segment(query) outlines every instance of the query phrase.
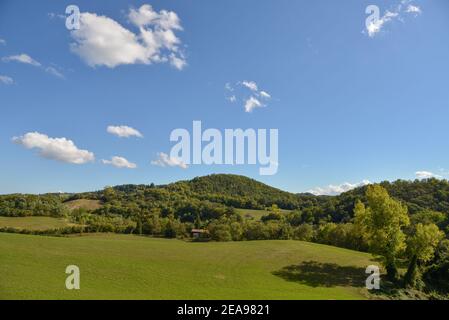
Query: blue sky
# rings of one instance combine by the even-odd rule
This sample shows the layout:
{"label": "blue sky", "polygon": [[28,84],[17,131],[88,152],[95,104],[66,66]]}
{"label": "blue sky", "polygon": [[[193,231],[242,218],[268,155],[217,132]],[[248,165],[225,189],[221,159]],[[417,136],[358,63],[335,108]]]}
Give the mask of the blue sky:
{"label": "blue sky", "polygon": [[[372,182],[430,176],[447,177],[449,154],[447,131],[449,111],[449,3],[444,0],[420,1],[327,1],[247,0],[207,1],[203,0],[163,1],[16,1],[0,0],[0,7],[0,162],[0,193],[27,192],[36,193],[63,191],[69,192],[95,190],[110,185],[133,183],[166,183],[212,173],[243,174],[291,192],[315,191],[328,194],[368,180]],[[193,120],[201,120],[204,128],[275,128],[279,130],[279,170],[275,176],[259,176],[258,166],[192,165],[188,167],[155,165],[159,153],[168,153],[173,145],[169,140],[170,131],[177,128],[191,129]],[[77,33],[65,27],[65,8],[71,4],[77,5],[82,13],[81,28]],[[373,4],[379,7],[381,20],[370,33],[366,28],[366,7]],[[142,136],[121,137],[107,131],[108,126],[121,125],[136,129]],[[246,112],[244,98],[254,93],[265,106]],[[84,43],[104,35],[108,37],[104,48]],[[142,36],[157,29],[164,35],[145,41]],[[258,83],[256,94],[242,84],[244,80]],[[262,102],[261,90],[272,97]],[[233,94],[225,88],[227,83],[234,88]],[[144,19],[151,16],[156,17],[152,24]],[[228,101],[235,93],[236,102]]]}

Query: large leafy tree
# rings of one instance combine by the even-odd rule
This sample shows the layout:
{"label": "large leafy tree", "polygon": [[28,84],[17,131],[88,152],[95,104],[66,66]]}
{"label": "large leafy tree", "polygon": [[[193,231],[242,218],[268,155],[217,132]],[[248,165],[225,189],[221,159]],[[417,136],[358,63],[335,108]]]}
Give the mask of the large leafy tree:
{"label": "large leafy tree", "polygon": [[408,213],[407,207],[398,201],[390,197],[386,189],[378,185],[372,185],[367,188],[366,193],[367,206],[357,201],[354,212],[355,218],[355,223],[362,236],[368,244],[370,252],[381,256],[387,273],[387,277],[391,280],[396,280],[398,275],[396,263],[398,256],[406,249],[405,235],[402,229],[410,223]]}
{"label": "large leafy tree", "polygon": [[408,269],[404,279],[406,285],[415,287],[420,279],[420,272],[419,268],[420,264],[430,261],[434,256],[435,249],[444,237],[444,233],[434,224],[426,224],[418,223],[415,227],[411,236],[407,240],[407,252],[410,260]]}

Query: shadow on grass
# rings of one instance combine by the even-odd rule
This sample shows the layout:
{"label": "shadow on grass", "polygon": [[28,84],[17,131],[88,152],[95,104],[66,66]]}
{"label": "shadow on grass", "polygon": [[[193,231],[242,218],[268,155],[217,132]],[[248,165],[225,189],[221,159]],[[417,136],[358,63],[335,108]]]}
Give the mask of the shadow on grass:
{"label": "shadow on grass", "polygon": [[278,271],[273,272],[273,274],[284,279],[285,280],[295,282],[314,287],[331,287],[340,286],[365,287],[365,281],[368,275],[365,273],[365,269],[351,266],[340,266],[336,264],[328,263],[322,263],[314,261],[308,261],[297,265],[288,266]]}

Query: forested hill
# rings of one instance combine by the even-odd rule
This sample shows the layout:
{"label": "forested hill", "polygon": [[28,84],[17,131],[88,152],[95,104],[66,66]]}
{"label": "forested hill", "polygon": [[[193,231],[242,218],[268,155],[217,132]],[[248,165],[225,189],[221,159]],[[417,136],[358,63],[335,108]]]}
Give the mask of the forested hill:
{"label": "forested hill", "polygon": [[316,205],[318,197],[309,194],[299,195],[280,190],[244,176],[225,174],[214,174],[212,175],[194,178],[194,180],[177,182],[166,186],[167,190],[176,192],[181,190],[190,194],[197,198],[222,203],[226,205],[238,208],[261,209],[276,203],[280,208],[292,210],[306,206]]}
{"label": "forested hill", "polygon": [[[399,180],[392,182],[387,181],[380,183],[388,192],[392,197],[401,201],[407,205],[408,209],[411,214],[426,210],[436,211],[444,213],[449,217],[449,182],[446,180],[433,179],[415,180],[413,181]],[[365,201],[365,192],[367,187],[365,186],[350,191],[329,199],[333,204],[338,215],[345,216],[352,213],[353,208],[356,198]]]}
{"label": "forested hill", "polygon": [[[36,215],[57,215],[63,208],[63,203],[71,200],[82,199],[98,200],[106,207],[100,213],[111,213],[123,215],[129,215],[138,208],[142,210],[150,210],[156,208],[182,215],[187,213],[192,214],[218,210],[222,213],[226,208],[263,209],[275,204],[281,209],[298,210],[302,212],[303,222],[318,222],[322,220],[338,222],[346,222],[351,220],[355,201],[360,198],[363,202],[366,187],[358,188],[338,196],[316,196],[309,194],[295,194],[280,190],[244,176],[221,174],[216,174],[197,178],[187,181],[181,181],[166,185],[123,185],[94,192],[71,194],[24,195],[20,194],[0,196],[0,215],[13,216]],[[404,202],[412,214],[425,209],[442,212],[449,216],[449,184],[447,180],[430,179],[425,180],[385,182],[381,183],[388,191],[391,196]]]}

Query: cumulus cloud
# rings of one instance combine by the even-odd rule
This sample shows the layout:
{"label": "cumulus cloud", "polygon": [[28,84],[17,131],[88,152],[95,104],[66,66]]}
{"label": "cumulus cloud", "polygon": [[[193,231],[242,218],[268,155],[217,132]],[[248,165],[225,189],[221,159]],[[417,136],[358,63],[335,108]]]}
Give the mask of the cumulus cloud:
{"label": "cumulus cloud", "polygon": [[131,127],[122,125],[123,126],[108,126],[107,128],[107,132],[122,138],[127,138],[135,136],[136,137],[143,138],[143,135],[137,130]]}
{"label": "cumulus cloud", "polygon": [[113,156],[111,160],[102,160],[102,163],[107,165],[111,165],[117,168],[124,168],[133,169],[137,168],[137,165],[135,163],[129,162],[126,158],[117,156]]}
{"label": "cumulus cloud", "polygon": [[188,167],[181,159],[172,157],[162,152],[161,152],[157,154],[158,158],[150,163],[153,165],[164,167],[179,167],[183,169],[187,169]]}
{"label": "cumulus cloud", "polygon": [[94,154],[86,150],[82,150],[77,147],[74,142],[65,138],[51,138],[44,134],[37,132],[30,132],[22,136],[13,138],[12,141],[17,144],[21,145],[28,149],[38,149],[40,156],[45,158],[73,164],[84,164],[95,160]]}
{"label": "cumulus cloud", "polygon": [[417,171],[416,173],[415,171],[416,178],[421,179],[437,178],[441,178],[441,176],[428,171]]}
{"label": "cumulus cloud", "polygon": [[308,192],[313,194],[316,195],[336,195],[349,191],[358,187],[364,186],[370,184],[371,182],[367,180],[363,180],[362,182],[358,183],[347,183],[347,182],[340,185],[330,185],[326,187],[319,187],[309,190]]}
{"label": "cumulus cloud", "polygon": [[11,77],[3,75],[0,75],[0,84],[10,85],[14,83],[14,81]]}
{"label": "cumulus cloud", "polygon": [[187,64],[185,57],[180,47],[181,41],[174,33],[182,29],[179,17],[175,12],[165,10],[155,11],[151,5],[146,4],[137,9],[130,9],[128,16],[129,21],[138,29],[140,33],[134,33],[114,20],[108,17],[86,12],[80,14],[80,29],[71,31],[71,35],[75,42],[71,44],[71,50],[78,55],[91,67],[102,66],[113,68],[120,65],[135,64],[169,63],[178,70],[182,70]]}
{"label": "cumulus cloud", "polygon": [[237,82],[234,86],[229,83],[225,83],[225,89],[227,93],[226,99],[232,103],[236,102],[238,100],[243,101],[243,105],[246,112],[252,112],[254,109],[267,106],[267,102],[272,98],[268,92],[263,90],[259,90],[259,85],[254,81],[250,81],[246,80]]}
{"label": "cumulus cloud", "polygon": [[[416,17],[422,12],[420,7],[409,3],[414,1],[412,0],[401,0],[395,8],[391,10],[386,10],[383,16],[379,17],[379,19],[371,19],[366,25],[366,31],[369,37],[373,37],[380,33],[383,28],[389,23],[396,20],[400,21],[404,21],[404,14],[412,14]],[[369,13],[369,11],[366,12]]]}
{"label": "cumulus cloud", "polygon": [[41,64],[37,61],[30,57],[29,55],[25,54],[20,54],[18,55],[14,55],[6,57],[4,57],[1,59],[5,62],[10,62],[12,61],[21,63],[28,64],[35,66],[41,66]]}

